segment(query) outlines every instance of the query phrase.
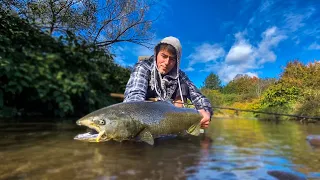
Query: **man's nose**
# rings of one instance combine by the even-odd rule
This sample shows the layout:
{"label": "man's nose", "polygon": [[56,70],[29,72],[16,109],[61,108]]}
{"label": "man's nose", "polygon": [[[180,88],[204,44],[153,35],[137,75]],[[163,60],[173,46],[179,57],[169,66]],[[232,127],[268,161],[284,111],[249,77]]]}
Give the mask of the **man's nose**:
{"label": "man's nose", "polygon": [[170,58],[169,57],[164,59],[164,64],[167,65],[170,63]]}

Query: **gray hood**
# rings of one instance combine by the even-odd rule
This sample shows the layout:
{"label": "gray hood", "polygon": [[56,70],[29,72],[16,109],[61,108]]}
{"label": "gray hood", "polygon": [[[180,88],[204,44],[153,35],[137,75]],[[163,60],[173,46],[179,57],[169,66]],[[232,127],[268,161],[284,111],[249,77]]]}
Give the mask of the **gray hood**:
{"label": "gray hood", "polygon": [[177,38],[170,36],[161,40],[155,47],[159,46],[158,45],[163,43],[172,45],[176,50],[176,54],[177,58],[176,66],[167,74],[163,76],[162,76],[158,70],[156,60],[157,55],[156,48],[154,50],[154,63],[151,74],[151,88],[156,91],[156,92],[160,98],[160,100],[165,100],[169,99],[170,94],[168,95],[166,90],[168,85],[170,84],[170,81],[177,81],[179,77],[180,61],[181,60],[182,48],[180,42]]}
{"label": "gray hood", "polygon": [[[177,61],[176,65],[176,69],[172,69],[168,74],[171,78],[176,79],[179,77],[180,61],[181,59],[182,47],[180,43],[179,39],[178,39],[174,37],[170,36],[163,39],[158,43],[156,47],[160,44],[162,44],[162,43],[171,45],[176,49]],[[156,50],[154,50],[155,56],[155,61],[156,59]]]}

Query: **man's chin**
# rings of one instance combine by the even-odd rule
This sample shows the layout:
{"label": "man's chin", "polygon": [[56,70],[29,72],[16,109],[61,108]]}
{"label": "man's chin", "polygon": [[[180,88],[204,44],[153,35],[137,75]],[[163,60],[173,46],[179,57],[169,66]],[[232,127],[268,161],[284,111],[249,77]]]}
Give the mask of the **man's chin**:
{"label": "man's chin", "polygon": [[169,74],[168,73],[168,71],[166,70],[161,69],[160,71],[159,69],[160,74],[163,75]]}

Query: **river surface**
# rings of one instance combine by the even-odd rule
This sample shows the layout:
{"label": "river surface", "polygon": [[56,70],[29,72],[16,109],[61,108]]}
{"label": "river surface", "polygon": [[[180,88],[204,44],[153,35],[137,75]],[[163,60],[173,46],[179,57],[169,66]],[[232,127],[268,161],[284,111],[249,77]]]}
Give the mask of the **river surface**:
{"label": "river surface", "polygon": [[154,146],[139,142],[119,142],[90,143],[73,140],[75,135],[85,132],[86,129],[68,121],[62,122],[45,122],[39,120],[12,122],[0,120],[0,179],[94,179],[98,180],[113,179],[228,179],[234,180],[262,179],[276,179],[266,172],[273,170],[284,171],[308,179],[320,179],[320,149],[311,146],[305,139],[308,134],[320,134],[320,124],[300,124],[296,122],[285,122],[277,123],[246,119],[221,119],[215,118],[205,133],[198,137],[181,137],[157,139]]}

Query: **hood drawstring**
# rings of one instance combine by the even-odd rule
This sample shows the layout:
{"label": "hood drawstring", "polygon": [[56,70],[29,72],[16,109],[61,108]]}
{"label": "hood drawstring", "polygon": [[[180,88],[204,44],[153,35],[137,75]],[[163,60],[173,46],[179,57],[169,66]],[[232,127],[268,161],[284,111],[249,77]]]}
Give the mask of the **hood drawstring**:
{"label": "hood drawstring", "polygon": [[[153,79],[154,82],[153,83],[154,85],[152,89],[154,89],[156,92],[159,98],[158,99],[162,101],[164,101],[166,97],[166,91],[164,90],[161,89],[163,89],[162,86],[162,81],[163,83],[161,75],[157,68],[156,64],[155,63],[152,71],[152,73],[154,78]],[[157,79],[156,78],[158,77],[160,80],[160,87],[159,89],[157,87],[158,85]],[[162,93],[161,93],[163,91],[164,94],[163,95],[162,97]],[[158,91],[159,90],[160,90],[160,92]],[[157,73],[157,76],[156,75]]]}
{"label": "hood drawstring", "polygon": [[183,105],[184,108],[185,106],[185,104],[182,92],[180,80],[179,79],[181,78],[178,77],[178,84],[180,93],[180,97],[182,101]]}

